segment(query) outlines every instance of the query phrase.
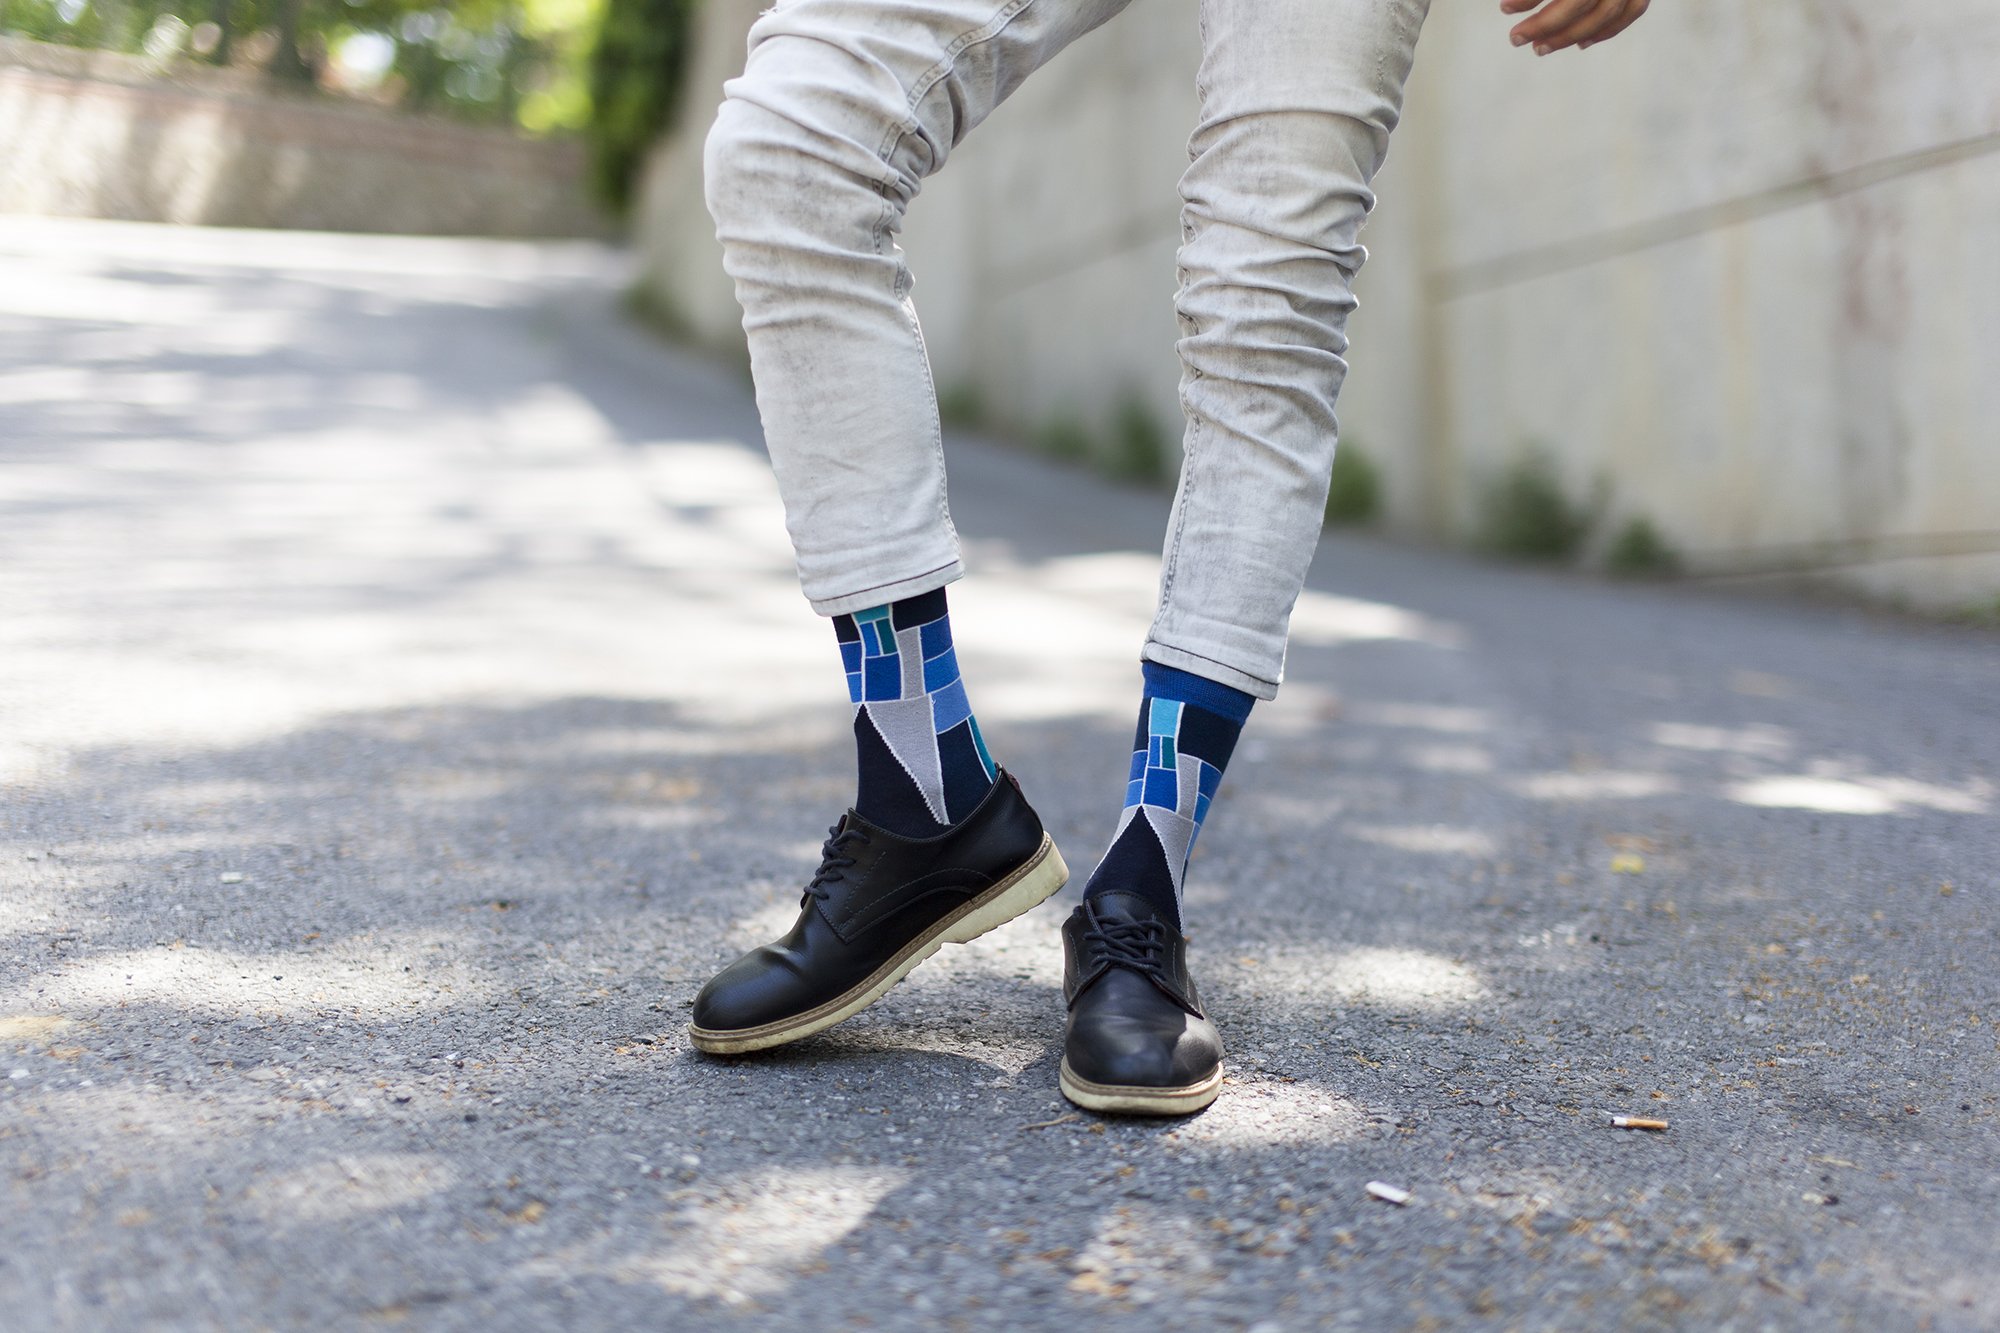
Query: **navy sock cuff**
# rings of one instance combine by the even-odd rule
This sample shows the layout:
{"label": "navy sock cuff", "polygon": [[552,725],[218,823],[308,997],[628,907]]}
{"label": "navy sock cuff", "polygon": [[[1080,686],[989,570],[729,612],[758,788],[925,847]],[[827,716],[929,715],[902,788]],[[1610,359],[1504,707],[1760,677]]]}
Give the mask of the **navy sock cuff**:
{"label": "navy sock cuff", "polygon": [[892,626],[897,629],[916,627],[944,618],[949,613],[945,588],[940,588],[889,604]]}
{"label": "navy sock cuff", "polygon": [[1240,725],[1246,722],[1256,701],[1251,694],[1185,671],[1148,660],[1142,663],[1145,695],[1190,704]]}

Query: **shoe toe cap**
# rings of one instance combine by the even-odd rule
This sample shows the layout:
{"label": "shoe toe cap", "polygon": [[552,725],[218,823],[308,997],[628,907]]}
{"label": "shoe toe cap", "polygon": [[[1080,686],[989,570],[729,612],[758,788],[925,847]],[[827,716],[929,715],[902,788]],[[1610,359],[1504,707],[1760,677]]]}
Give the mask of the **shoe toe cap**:
{"label": "shoe toe cap", "polygon": [[1166,1040],[1156,1033],[1126,1040],[1097,1040],[1078,1049],[1073,1044],[1066,1057],[1074,1074],[1091,1082],[1114,1087],[1163,1088],[1187,1087],[1207,1077],[1217,1064],[1217,1055],[1192,1032],[1187,1032]]}
{"label": "shoe toe cap", "polygon": [[727,1033],[755,1028],[790,1016],[801,1008],[797,973],[769,946],[750,952],[724,968],[704,985],[694,1000],[690,1019],[694,1027],[705,1032]]}
{"label": "shoe toe cap", "polygon": [[1210,1078],[1221,1061],[1222,1049],[1219,1033],[1208,1019],[1189,1014],[1161,997],[1158,1003],[1080,1006],[1072,1012],[1064,1056],[1074,1076],[1108,1087],[1183,1088]]}

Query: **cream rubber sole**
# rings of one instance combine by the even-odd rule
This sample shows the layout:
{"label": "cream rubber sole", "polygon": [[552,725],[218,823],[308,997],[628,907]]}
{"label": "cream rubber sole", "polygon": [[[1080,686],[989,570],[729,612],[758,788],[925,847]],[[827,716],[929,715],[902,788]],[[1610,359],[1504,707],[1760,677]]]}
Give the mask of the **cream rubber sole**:
{"label": "cream rubber sole", "polygon": [[1059,1089],[1069,1101],[1085,1109],[1102,1113],[1165,1116],[1186,1115],[1205,1108],[1215,1100],[1222,1084],[1223,1075],[1220,1066],[1207,1078],[1194,1084],[1171,1088],[1099,1084],[1074,1076],[1065,1059],[1059,1071]]}
{"label": "cream rubber sole", "polygon": [[709,1030],[690,1025],[690,1037],[696,1048],[711,1054],[739,1054],[772,1048],[807,1037],[841,1022],[875,1002],[945,943],[967,943],[1027,912],[1059,891],[1068,880],[1068,866],[1046,832],[1038,851],[1010,875],[939,922],[911,942],[868,977],[838,997],[800,1015],[755,1027],[733,1030]]}

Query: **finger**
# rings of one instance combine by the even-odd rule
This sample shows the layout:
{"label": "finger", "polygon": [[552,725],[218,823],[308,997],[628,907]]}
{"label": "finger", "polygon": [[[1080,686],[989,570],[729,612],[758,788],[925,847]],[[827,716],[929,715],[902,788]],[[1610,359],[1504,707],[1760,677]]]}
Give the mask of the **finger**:
{"label": "finger", "polygon": [[1544,0],[1501,0],[1500,7],[1503,13],[1514,14],[1525,12],[1533,9],[1539,6]]}
{"label": "finger", "polygon": [[1581,46],[1608,36],[1623,15],[1630,0],[1595,0],[1589,12],[1577,16],[1536,43],[1536,55],[1544,56],[1553,50],[1561,50],[1567,46]]}
{"label": "finger", "polygon": [[1618,31],[1632,21],[1626,16],[1632,7],[1632,0],[1612,0],[1612,4],[1608,4],[1590,16],[1590,20],[1566,36],[1580,48],[1616,35]]}
{"label": "finger", "polygon": [[1549,0],[1548,4],[1538,12],[1515,26],[1510,35],[1513,45],[1520,46],[1533,43],[1539,55],[1558,47],[1557,35],[1597,8],[1600,0]]}
{"label": "finger", "polygon": [[1587,43],[1613,24],[1622,14],[1627,0],[1593,0],[1591,7],[1541,38],[1536,44],[1537,55],[1546,55],[1553,51]]}
{"label": "finger", "polygon": [[1580,45],[1585,46],[1593,45],[1618,35],[1646,13],[1651,0],[1631,0],[1622,18],[1607,31]]}

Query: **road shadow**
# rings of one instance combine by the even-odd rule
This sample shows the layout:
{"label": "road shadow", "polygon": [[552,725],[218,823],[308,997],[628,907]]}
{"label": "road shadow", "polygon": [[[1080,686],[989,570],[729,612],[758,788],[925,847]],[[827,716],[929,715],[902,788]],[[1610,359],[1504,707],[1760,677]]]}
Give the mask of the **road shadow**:
{"label": "road shadow", "polygon": [[[1792,1322],[1836,1308],[1856,1319],[1992,1322],[1995,969],[1990,966],[1995,736],[1990,641],[1669,589],[1630,590],[1334,537],[1300,606],[1286,690],[1254,718],[1196,854],[1188,905],[1196,966],[1230,1048],[1227,1095],[1187,1122],[1109,1121],[1078,1114],[1056,1096],[1061,912],[1079,891],[931,964],[851,1023],[764,1059],[706,1060],[686,1046],[686,1005],[715,966],[783,927],[850,781],[836,658],[796,595],[741,383],[606,321],[605,292],[538,294],[382,275],[147,282],[143,267],[105,280],[190,305],[0,325],[10,482],[0,515],[10,730],[0,741],[0,1031],[9,1207],[0,1218],[0,1288],[34,1323],[886,1326],[1323,1326],[1395,1295],[1410,1324]],[[997,757],[1020,775],[1081,878],[1116,816],[1163,496],[1111,486],[966,438],[951,444],[975,575],[953,591],[969,682]],[[1666,1135],[1613,1130],[1611,1112],[1667,1118]],[[1411,1189],[1407,1208],[1370,1199],[1370,1179]]]}

